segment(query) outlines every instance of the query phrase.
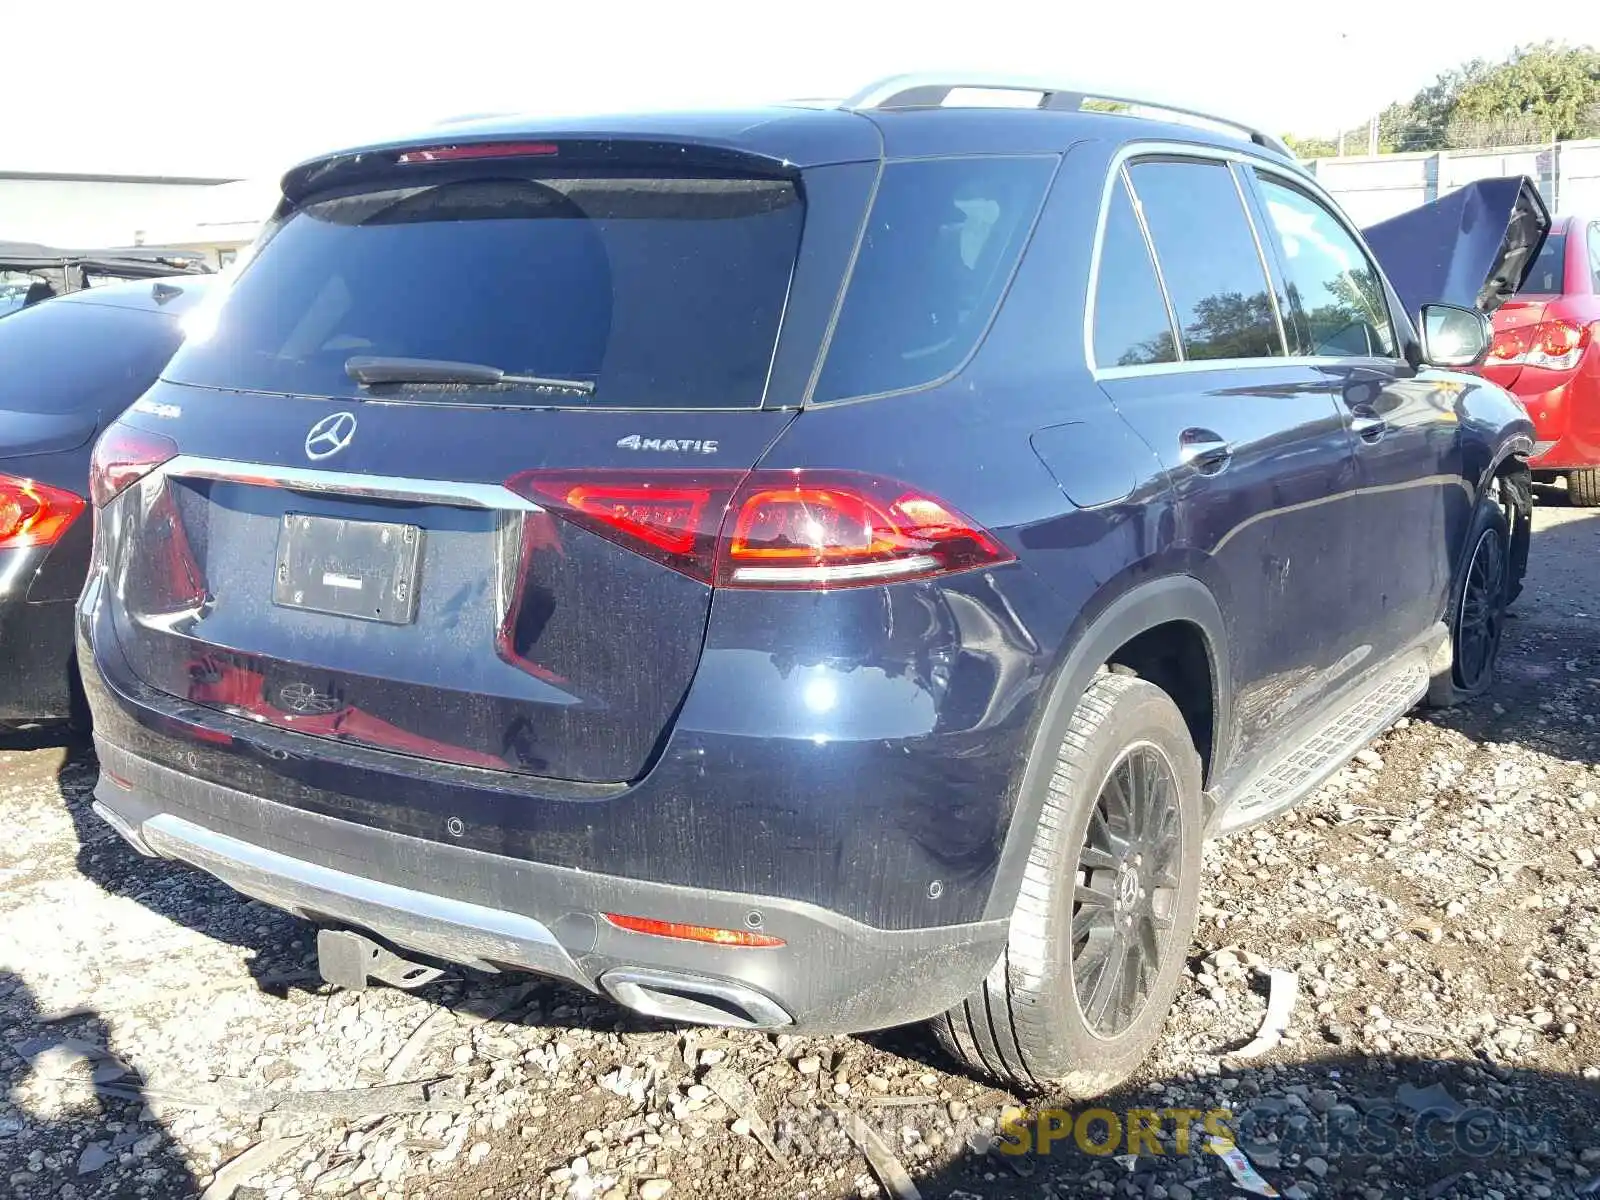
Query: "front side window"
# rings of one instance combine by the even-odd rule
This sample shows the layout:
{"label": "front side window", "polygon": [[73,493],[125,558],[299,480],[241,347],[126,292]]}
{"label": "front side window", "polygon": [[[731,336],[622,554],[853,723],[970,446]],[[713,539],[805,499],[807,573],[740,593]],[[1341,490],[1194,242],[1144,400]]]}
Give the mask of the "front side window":
{"label": "front side window", "polygon": [[1100,368],[1142,365],[1175,361],[1176,350],[1167,307],[1124,180],[1119,176],[1112,191],[1101,248],[1094,304],[1093,341],[1095,365]]}
{"label": "front side window", "polygon": [[840,315],[814,395],[819,402],[902,391],[934,383],[961,367],[979,342],[1018,263],[1058,161],[1054,156],[1010,157],[994,156],[891,162],[884,169]]}
{"label": "front side window", "polygon": [[1242,359],[1283,356],[1284,352],[1267,279],[1239,191],[1228,166],[1220,162],[1178,161],[1146,161],[1133,164],[1129,173],[1178,322],[1186,359]]}
{"label": "front side window", "polygon": [[1313,356],[1360,357],[1393,357],[1396,341],[1380,277],[1356,241],[1323,205],[1297,189],[1266,175],[1257,175],[1280,255],[1292,309],[1305,332],[1305,352]]}
{"label": "front side window", "polygon": [[1600,222],[1589,226],[1589,250],[1590,266],[1593,278],[1593,288],[1596,293],[1600,295]]}

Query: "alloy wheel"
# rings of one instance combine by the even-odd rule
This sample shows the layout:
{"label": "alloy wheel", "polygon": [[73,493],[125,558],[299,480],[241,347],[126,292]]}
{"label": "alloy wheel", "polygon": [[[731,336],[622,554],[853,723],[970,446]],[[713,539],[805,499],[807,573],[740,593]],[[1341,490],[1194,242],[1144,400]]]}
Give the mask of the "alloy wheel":
{"label": "alloy wheel", "polygon": [[1172,934],[1177,908],[1182,837],[1177,781],[1169,760],[1155,747],[1145,742],[1125,751],[1107,776],[1091,812],[1078,858],[1072,925],[1072,968],[1078,1002],[1087,1026],[1097,1037],[1116,1037],[1138,1017],[1168,955],[1174,952]]}
{"label": "alloy wheel", "polygon": [[1499,530],[1491,527],[1483,532],[1476,545],[1465,578],[1456,631],[1458,683],[1464,690],[1471,691],[1482,685],[1493,666],[1503,628],[1508,560],[1505,541]]}

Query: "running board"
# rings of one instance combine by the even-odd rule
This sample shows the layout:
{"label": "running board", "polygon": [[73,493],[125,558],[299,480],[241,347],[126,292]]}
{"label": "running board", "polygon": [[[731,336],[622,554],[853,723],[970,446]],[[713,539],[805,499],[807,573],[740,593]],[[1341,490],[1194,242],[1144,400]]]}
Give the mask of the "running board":
{"label": "running board", "polygon": [[1417,654],[1372,688],[1364,692],[1320,726],[1295,741],[1293,748],[1250,778],[1223,809],[1214,833],[1221,836],[1263,821],[1293,806],[1331,777],[1362,748],[1412,708],[1426,695],[1430,677],[1427,655]]}

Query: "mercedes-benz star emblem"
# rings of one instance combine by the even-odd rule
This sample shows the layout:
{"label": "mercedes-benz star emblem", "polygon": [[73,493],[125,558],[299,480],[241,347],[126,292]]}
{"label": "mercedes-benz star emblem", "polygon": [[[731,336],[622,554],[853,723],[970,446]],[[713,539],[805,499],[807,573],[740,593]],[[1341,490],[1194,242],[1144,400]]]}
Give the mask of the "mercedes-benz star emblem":
{"label": "mercedes-benz star emblem", "polygon": [[355,414],[345,411],[325,417],[312,426],[305,439],[305,451],[308,458],[314,461],[324,459],[337,453],[349,445],[356,430],[357,420]]}
{"label": "mercedes-benz star emblem", "polygon": [[283,686],[279,691],[279,702],[284,710],[301,715],[323,715],[333,712],[340,704],[334,695],[320,692],[305,682],[293,682]]}

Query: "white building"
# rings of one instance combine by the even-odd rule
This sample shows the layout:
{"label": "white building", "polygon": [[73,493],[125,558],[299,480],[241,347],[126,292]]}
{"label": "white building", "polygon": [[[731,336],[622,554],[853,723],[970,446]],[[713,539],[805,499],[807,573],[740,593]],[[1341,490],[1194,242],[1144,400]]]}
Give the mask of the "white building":
{"label": "white building", "polygon": [[231,180],[203,177],[42,172],[0,169],[0,240],[31,242],[67,248],[92,248],[135,244],[142,230],[166,224],[191,211],[199,198]]}
{"label": "white building", "polygon": [[281,196],[276,178],[232,181],[201,189],[183,197],[161,220],[153,221],[135,231],[135,243],[205,252],[214,266],[221,267],[232,261],[239,251],[254,240],[263,221],[271,215]]}

